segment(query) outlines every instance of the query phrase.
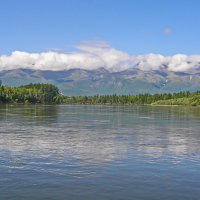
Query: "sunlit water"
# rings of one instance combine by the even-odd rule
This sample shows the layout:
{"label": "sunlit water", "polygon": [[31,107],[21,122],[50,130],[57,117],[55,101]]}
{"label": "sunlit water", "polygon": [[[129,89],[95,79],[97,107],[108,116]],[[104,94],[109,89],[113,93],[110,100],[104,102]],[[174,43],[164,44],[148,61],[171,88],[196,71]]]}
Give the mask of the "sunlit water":
{"label": "sunlit water", "polygon": [[106,106],[62,105],[60,106],[1,106],[0,111],[0,200],[7,200],[81,200],[200,200],[200,108],[168,107],[151,107],[145,106],[141,107],[125,106]]}

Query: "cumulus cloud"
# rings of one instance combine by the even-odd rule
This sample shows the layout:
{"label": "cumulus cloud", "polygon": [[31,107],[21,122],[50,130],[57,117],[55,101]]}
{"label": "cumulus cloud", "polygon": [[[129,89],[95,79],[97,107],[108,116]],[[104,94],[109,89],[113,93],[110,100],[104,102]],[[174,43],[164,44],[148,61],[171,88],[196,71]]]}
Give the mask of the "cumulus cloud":
{"label": "cumulus cloud", "polygon": [[144,55],[136,56],[135,59],[136,61],[137,59],[138,63],[137,67],[142,70],[157,70],[161,69],[163,65],[167,65],[167,61],[166,57],[162,56],[164,55],[156,54],[147,54],[149,55]]}
{"label": "cumulus cloud", "polygon": [[51,70],[53,71],[66,70],[74,68],[89,69],[87,70],[97,69],[103,67],[111,71],[121,71],[133,67],[137,68],[141,70],[160,70],[164,69],[172,71],[181,71],[196,70],[200,65],[200,55],[188,55],[178,54],[171,56],[164,56],[160,54],[134,55],[129,55],[128,53],[120,51],[112,47],[109,43],[102,41],[95,41],[91,42],[85,42],[80,44],[76,46],[76,50],[74,52],[70,53],[51,51],[39,53],[31,53],[19,51],[15,51],[8,55],[0,55],[0,70],[7,70],[23,68],[29,69],[42,70]]}
{"label": "cumulus cloud", "polygon": [[178,54],[171,56],[165,56],[158,54],[149,54],[147,55],[138,56],[134,59],[138,60],[138,68],[144,70],[160,70],[165,69],[170,71],[181,72],[192,70],[198,70],[200,65],[200,55],[192,55]]}

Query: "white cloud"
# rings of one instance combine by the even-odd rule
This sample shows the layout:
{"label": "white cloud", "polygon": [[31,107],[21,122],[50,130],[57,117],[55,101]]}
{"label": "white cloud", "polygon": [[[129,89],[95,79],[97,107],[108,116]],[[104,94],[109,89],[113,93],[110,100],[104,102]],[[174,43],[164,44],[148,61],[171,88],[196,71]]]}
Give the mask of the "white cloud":
{"label": "white cloud", "polygon": [[157,54],[147,54],[149,55],[144,55],[138,56],[135,58],[138,62],[138,66],[137,67],[142,70],[159,70],[162,66],[167,64],[167,59],[163,55]]}
{"label": "white cloud", "polygon": [[101,41],[95,41],[89,42],[82,43],[76,47],[76,51],[69,53],[51,51],[39,53],[30,53],[18,51],[15,51],[9,55],[0,55],[0,71],[5,70],[23,68],[31,69],[50,70],[56,71],[61,70],[66,70],[74,68],[89,69],[96,69],[102,67],[112,71],[119,71],[127,69],[131,67],[136,67],[142,70],[159,70],[163,68],[172,71],[181,71],[196,70],[199,65],[200,67],[200,55],[190,55],[178,54],[171,56],[165,56],[158,54],[136,55],[129,55],[128,53],[120,51],[110,46],[107,42]]}

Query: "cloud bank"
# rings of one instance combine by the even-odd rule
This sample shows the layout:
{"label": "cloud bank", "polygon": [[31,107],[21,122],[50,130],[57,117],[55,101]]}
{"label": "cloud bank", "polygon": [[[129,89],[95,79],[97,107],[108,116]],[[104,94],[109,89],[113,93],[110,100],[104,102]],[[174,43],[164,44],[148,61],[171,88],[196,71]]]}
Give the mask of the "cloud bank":
{"label": "cloud bank", "polygon": [[200,65],[200,55],[190,55],[178,54],[171,56],[164,56],[160,54],[134,55],[129,55],[128,53],[120,51],[116,49],[111,46],[106,42],[102,41],[96,41],[92,42],[86,42],[76,46],[76,50],[74,52],[70,53],[51,51],[39,53],[31,53],[19,51],[15,51],[8,55],[0,55],[0,71],[5,70],[17,69],[22,68],[40,70],[50,70],[54,71],[65,70],[76,68],[84,69],[89,70],[97,69],[103,67],[108,70],[113,71],[120,71],[128,69],[133,67],[138,68],[145,71],[152,70],[161,70],[165,69],[170,71],[181,72],[192,70],[198,70]]}

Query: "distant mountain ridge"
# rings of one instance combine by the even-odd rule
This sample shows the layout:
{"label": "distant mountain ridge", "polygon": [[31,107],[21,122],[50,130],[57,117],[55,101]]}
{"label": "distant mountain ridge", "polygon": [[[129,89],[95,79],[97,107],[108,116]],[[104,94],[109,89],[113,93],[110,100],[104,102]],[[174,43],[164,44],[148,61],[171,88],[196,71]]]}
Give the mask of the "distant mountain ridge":
{"label": "distant mountain ridge", "polygon": [[15,86],[19,86],[31,83],[51,83],[57,85],[61,92],[66,95],[76,95],[74,96],[83,95],[94,95],[98,94],[102,95],[107,94],[115,94],[119,95],[126,94],[155,93],[175,92],[182,91],[195,91],[200,90],[200,71],[177,72],[169,71],[164,68],[161,70],[156,70],[144,71],[135,67],[123,71],[117,72],[113,72],[109,71],[104,68],[100,68],[96,70],[73,69],[60,71],[48,71],[25,69],[20,69],[0,71],[0,78],[4,85]]}

